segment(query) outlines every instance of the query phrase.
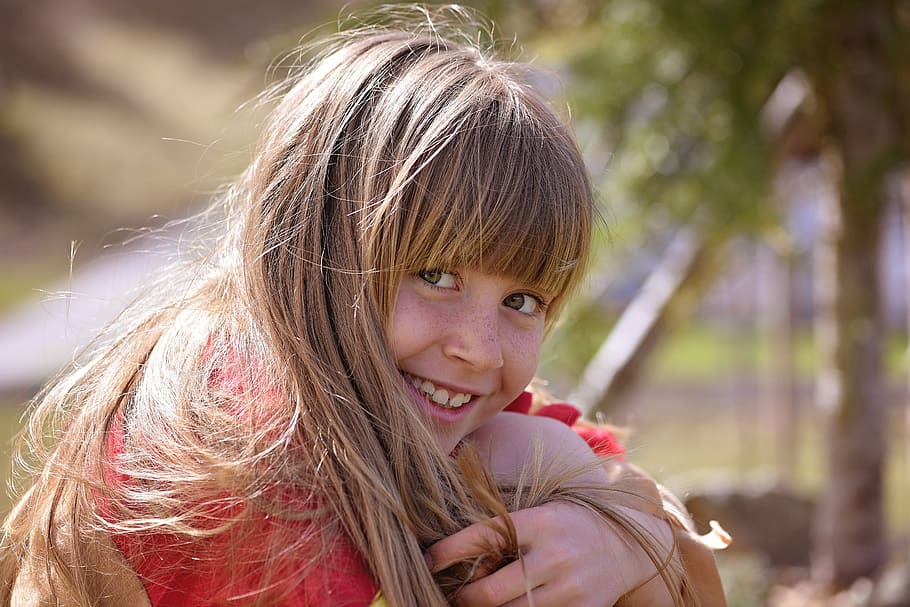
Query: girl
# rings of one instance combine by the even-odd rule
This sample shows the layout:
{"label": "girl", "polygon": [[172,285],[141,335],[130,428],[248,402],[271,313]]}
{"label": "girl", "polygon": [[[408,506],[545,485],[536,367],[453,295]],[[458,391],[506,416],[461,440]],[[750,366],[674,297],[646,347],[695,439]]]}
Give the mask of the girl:
{"label": "girl", "polygon": [[[552,419],[500,413],[519,398],[535,372],[542,337],[577,284],[586,264],[594,206],[581,158],[565,126],[521,78],[523,67],[492,59],[471,45],[443,37],[432,23],[421,32],[369,27],[335,37],[290,82],[266,127],[253,163],[221,203],[225,233],[208,256],[155,288],[156,301],[137,304],[115,334],[43,391],[28,425],[36,461],[31,485],[4,525],[0,604],[131,605],[367,605],[382,596],[389,605],[494,604],[556,604],[611,604],[630,591],[681,604],[693,597],[654,486],[611,477],[577,435]],[[565,529],[571,542],[617,556],[586,588],[572,589],[552,531]],[[449,564],[479,551],[491,558],[460,569]],[[500,489],[513,493],[512,509],[534,506],[508,517]],[[579,571],[594,571],[583,552],[569,564]],[[494,522],[457,531],[497,513]]]}

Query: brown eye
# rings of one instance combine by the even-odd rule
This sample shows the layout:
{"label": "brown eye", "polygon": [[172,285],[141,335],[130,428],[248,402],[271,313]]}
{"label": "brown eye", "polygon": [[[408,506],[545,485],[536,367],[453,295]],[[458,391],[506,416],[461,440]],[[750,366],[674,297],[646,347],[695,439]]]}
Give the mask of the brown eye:
{"label": "brown eye", "polygon": [[535,314],[541,311],[544,307],[543,303],[538,297],[525,293],[515,293],[508,296],[503,300],[503,304],[507,307],[526,314]]}
{"label": "brown eye", "polygon": [[456,276],[452,273],[434,269],[432,270],[419,270],[416,275],[426,282],[437,287],[448,289],[455,288],[456,284]]}
{"label": "brown eye", "polygon": [[437,284],[440,280],[442,276],[442,272],[438,270],[422,270],[417,273],[420,278],[427,282],[431,284]]}

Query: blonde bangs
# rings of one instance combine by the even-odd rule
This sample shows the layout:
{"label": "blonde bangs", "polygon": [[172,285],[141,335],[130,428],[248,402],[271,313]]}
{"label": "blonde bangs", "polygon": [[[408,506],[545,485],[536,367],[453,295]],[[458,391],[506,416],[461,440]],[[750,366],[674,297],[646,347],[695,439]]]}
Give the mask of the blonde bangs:
{"label": "blonde bangs", "polygon": [[423,126],[423,133],[446,133],[445,138],[425,136],[395,167],[405,175],[400,188],[392,190],[373,221],[383,225],[383,243],[374,249],[390,254],[378,267],[403,272],[427,269],[481,268],[489,272],[506,275],[560,298],[573,289],[586,267],[594,210],[593,197],[580,155],[572,139],[555,114],[529,88],[491,78],[485,71],[446,101],[459,107],[459,114],[433,114]]}

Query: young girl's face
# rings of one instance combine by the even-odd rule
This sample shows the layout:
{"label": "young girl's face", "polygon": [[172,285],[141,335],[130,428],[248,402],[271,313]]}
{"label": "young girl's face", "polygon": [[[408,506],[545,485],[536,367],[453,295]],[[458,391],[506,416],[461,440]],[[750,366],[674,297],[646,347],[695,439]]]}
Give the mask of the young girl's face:
{"label": "young girl's face", "polygon": [[441,448],[447,453],[453,451],[459,441],[499,412],[522,392],[535,373],[544,332],[545,310],[554,297],[506,276],[491,274],[475,269],[423,270],[405,277],[400,287],[389,331],[391,345],[399,370],[411,389],[414,405],[427,414]]}

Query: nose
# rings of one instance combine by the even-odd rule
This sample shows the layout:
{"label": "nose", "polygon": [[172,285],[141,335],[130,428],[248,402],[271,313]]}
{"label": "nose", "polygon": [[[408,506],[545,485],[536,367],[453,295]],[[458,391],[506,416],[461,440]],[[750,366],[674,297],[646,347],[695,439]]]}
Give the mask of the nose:
{"label": "nose", "polygon": [[480,306],[473,306],[458,318],[453,318],[448,339],[443,343],[443,351],[446,356],[463,361],[475,369],[483,371],[501,368],[504,363],[499,328],[498,309],[490,309]]}

